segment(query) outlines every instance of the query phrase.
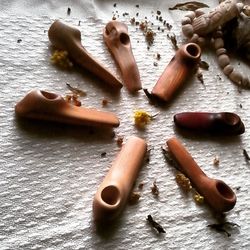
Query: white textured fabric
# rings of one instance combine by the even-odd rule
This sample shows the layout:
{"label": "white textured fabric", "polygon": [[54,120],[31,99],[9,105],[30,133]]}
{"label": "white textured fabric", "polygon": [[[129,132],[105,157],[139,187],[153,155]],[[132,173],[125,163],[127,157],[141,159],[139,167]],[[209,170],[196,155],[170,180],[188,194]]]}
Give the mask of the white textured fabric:
{"label": "white textured fabric", "polygon": [[[142,91],[136,96],[130,96],[124,87],[118,97],[99,87],[103,83],[84,73],[62,71],[50,64],[50,52],[47,31],[52,22],[57,18],[77,26],[79,21],[83,44],[88,51],[110,68],[118,75],[115,65],[102,39],[102,30],[107,20],[111,19],[113,12],[118,11],[119,19],[128,25],[134,54],[140,71],[143,87],[151,89],[168,63],[175,53],[167,37],[168,31],[163,32],[157,28],[165,28],[156,18],[156,10],[161,10],[163,18],[173,26],[172,30],[177,36],[178,43],[181,44],[180,19],[186,12],[168,10],[176,1],[88,1],[14,1],[1,1],[0,32],[0,95],[0,250],[27,249],[224,249],[250,249],[249,222],[250,214],[249,210],[250,166],[242,154],[243,147],[250,153],[250,140],[249,91],[245,90],[240,93],[235,85],[226,79],[218,67],[214,54],[208,51],[202,55],[202,59],[210,63],[209,71],[203,71],[204,85],[194,78],[187,84],[167,107],[161,108],[150,105]],[[149,163],[143,166],[136,183],[145,182],[138,204],[126,207],[118,223],[109,227],[106,235],[98,233],[92,220],[92,201],[98,186],[104,177],[111,163],[119,149],[115,141],[118,135],[126,138],[131,135],[137,135],[147,140],[151,150]],[[87,92],[87,96],[81,99],[84,106],[115,112],[121,120],[121,125],[115,131],[115,138],[100,131],[90,135],[89,130],[40,122],[18,121],[14,114],[14,106],[31,89],[43,89],[63,95],[67,92],[66,83],[77,86]],[[235,190],[237,197],[236,207],[228,213],[227,220],[239,224],[241,228],[233,228],[231,237],[211,230],[206,225],[216,222],[214,215],[204,206],[197,206],[190,195],[183,194],[175,182],[175,171],[165,161],[160,149],[172,135],[177,136],[185,145],[207,175],[223,180]],[[184,111],[230,111],[239,114],[246,126],[246,132],[241,136],[230,138],[186,137],[175,130],[173,123],[173,114]],[[145,16],[154,23],[153,29],[156,33],[154,45],[148,50],[142,31],[128,21],[135,16],[137,21],[144,20]],[[145,131],[138,131],[133,124],[133,111],[137,109],[142,109],[158,116],[147,127]],[[148,225],[146,218],[149,213],[164,226],[166,234],[159,235]],[[158,200],[151,194],[151,187],[155,179],[160,192]],[[101,102],[104,97],[113,101],[103,108]],[[218,167],[213,166],[213,158],[219,156],[220,162]],[[161,59],[157,62],[155,54],[160,53]],[[71,7],[71,16],[67,15],[67,7]],[[131,16],[122,16],[125,10]],[[103,152],[107,153],[105,157],[100,157]],[[213,0],[210,6],[217,4]],[[153,66],[156,61],[159,66]],[[138,2],[139,8],[135,6]]]}

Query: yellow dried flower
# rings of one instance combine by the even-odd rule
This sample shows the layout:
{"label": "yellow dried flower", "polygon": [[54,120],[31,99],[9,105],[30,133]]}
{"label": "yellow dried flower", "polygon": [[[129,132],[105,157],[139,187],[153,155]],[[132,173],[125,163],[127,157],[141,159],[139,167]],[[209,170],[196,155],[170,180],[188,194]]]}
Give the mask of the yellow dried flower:
{"label": "yellow dried flower", "polygon": [[199,205],[204,203],[204,197],[202,196],[197,192],[195,192],[195,195],[194,193],[193,198],[198,205],[199,203]]}
{"label": "yellow dried flower", "polygon": [[191,190],[192,188],[191,182],[190,182],[189,178],[187,178],[184,174],[180,173],[176,174],[176,181],[179,186],[185,191],[187,192]]}
{"label": "yellow dried flower", "polygon": [[67,51],[55,50],[50,59],[51,63],[56,65],[60,67],[60,68],[67,69],[71,68],[73,65],[71,61],[70,61],[68,57],[68,53]]}
{"label": "yellow dried flower", "polygon": [[138,110],[134,111],[134,122],[136,126],[140,128],[144,128],[152,119],[152,116],[145,111],[143,110]]}

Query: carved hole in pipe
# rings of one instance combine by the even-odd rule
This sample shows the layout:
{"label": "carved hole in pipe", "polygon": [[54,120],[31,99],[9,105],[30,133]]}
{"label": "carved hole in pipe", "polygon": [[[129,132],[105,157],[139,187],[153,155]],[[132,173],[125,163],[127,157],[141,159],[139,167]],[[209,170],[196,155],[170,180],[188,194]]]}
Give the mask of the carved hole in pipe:
{"label": "carved hole in pipe", "polygon": [[46,99],[53,100],[57,98],[59,96],[57,94],[51,93],[45,91],[41,91],[41,93]]}
{"label": "carved hole in pipe", "polygon": [[120,36],[120,42],[125,45],[127,45],[130,41],[130,40],[129,36],[125,33],[121,33]]}
{"label": "carved hole in pipe", "polygon": [[114,205],[118,203],[120,199],[120,194],[119,189],[115,186],[110,185],[110,186],[105,187],[102,191],[101,193],[101,197],[103,201],[109,205]]}
{"label": "carved hole in pipe", "polygon": [[193,57],[197,57],[199,54],[199,49],[196,45],[192,44],[191,44],[186,47],[186,51]]}
{"label": "carved hole in pipe", "polygon": [[229,199],[233,198],[234,194],[230,187],[225,184],[224,182],[219,181],[216,183],[216,187],[219,193],[224,197],[228,199]]}
{"label": "carved hole in pipe", "polygon": [[232,126],[237,124],[239,121],[239,117],[233,114],[228,113],[224,113],[223,115],[224,121],[228,124]]}

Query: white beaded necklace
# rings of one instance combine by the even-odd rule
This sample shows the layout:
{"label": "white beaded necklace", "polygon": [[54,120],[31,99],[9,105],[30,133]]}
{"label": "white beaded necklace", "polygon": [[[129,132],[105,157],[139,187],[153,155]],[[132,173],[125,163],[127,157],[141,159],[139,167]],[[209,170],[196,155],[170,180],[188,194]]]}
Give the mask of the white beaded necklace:
{"label": "white beaded necklace", "polygon": [[250,79],[246,77],[236,70],[230,62],[230,59],[224,46],[223,34],[221,30],[221,26],[225,24],[229,21],[235,17],[239,16],[242,12],[249,16],[250,6],[239,3],[235,0],[226,0],[220,4],[214,9],[207,14],[200,10],[197,10],[186,15],[182,21],[182,31],[185,36],[192,42],[198,43],[202,48],[206,41],[206,37],[208,34],[212,34],[212,39],[214,47],[215,48],[219,66],[222,68],[224,74],[233,82],[239,86],[246,88],[250,88]]}

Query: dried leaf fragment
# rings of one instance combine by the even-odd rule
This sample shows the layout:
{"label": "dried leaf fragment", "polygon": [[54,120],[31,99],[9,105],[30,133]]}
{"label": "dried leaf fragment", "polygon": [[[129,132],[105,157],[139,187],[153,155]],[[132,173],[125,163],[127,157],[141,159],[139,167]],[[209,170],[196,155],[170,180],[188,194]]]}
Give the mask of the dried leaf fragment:
{"label": "dried leaf fragment", "polygon": [[73,87],[68,83],[66,83],[66,85],[70,91],[71,91],[75,94],[82,97],[85,96],[86,96],[86,92],[83,91],[75,87]]}
{"label": "dried leaf fragment", "polygon": [[194,11],[200,8],[205,8],[209,7],[209,6],[201,2],[193,1],[189,1],[191,2],[188,2],[177,4],[173,7],[170,7],[169,10],[175,10],[190,11]]}
{"label": "dried leaf fragment", "polygon": [[209,68],[209,64],[206,62],[201,60],[199,63],[199,67],[205,70],[208,70]]}
{"label": "dried leaf fragment", "polygon": [[187,178],[184,174],[180,173],[177,173],[176,176],[176,181],[179,186],[186,192],[190,191],[192,188],[191,182],[190,182],[189,178]]}
{"label": "dried leaf fragment", "polygon": [[245,150],[247,149],[243,149],[243,154],[246,160],[249,161],[250,159],[250,157],[247,151]]}
{"label": "dried leaf fragment", "polygon": [[141,196],[139,192],[132,191],[134,192],[131,192],[129,199],[129,204],[133,205],[137,203]]}
{"label": "dried leaf fragment", "polygon": [[213,165],[218,166],[220,161],[219,158],[220,157],[216,155],[213,161]]}
{"label": "dried leaf fragment", "polygon": [[173,32],[171,35],[167,34],[167,37],[171,42],[175,50],[178,50],[179,48],[177,44],[177,41],[176,36]]}
{"label": "dried leaf fragment", "polygon": [[156,186],[156,181],[154,181],[153,184],[152,188],[151,186],[151,191],[154,196],[158,196],[159,194],[159,190],[157,184]]}
{"label": "dried leaf fragment", "polygon": [[146,125],[152,120],[152,116],[145,111],[143,110],[137,110],[135,111],[134,112],[134,121],[135,125],[139,128],[145,128]]}
{"label": "dried leaf fragment", "polygon": [[147,220],[152,227],[156,229],[158,233],[166,233],[164,229],[160,224],[155,221],[154,220],[151,215],[148,215]]}
{"label": "dried leaf fragment", "polygon": [[207,227],[211,227],[209,228],[214,229],[219,232],[223,232],[226,233],[226,234],[229,238],[231,235],[232,234],[228,232],[228,229],[232,229],[230,228],[235,227],[241,228],[240,227],[238,224],[230,222],[222,222],[224,223],[214,224],[207,225]]}
{"label": "dried leaf fragment", "polygon": [[68,57],[68,53],[67,51],[59,50],[55,50],[52,55],[50,59],[51,63],[58,66],[63,69],[69,69],[73,67],[73,65],[71,61],[70,61]]}

